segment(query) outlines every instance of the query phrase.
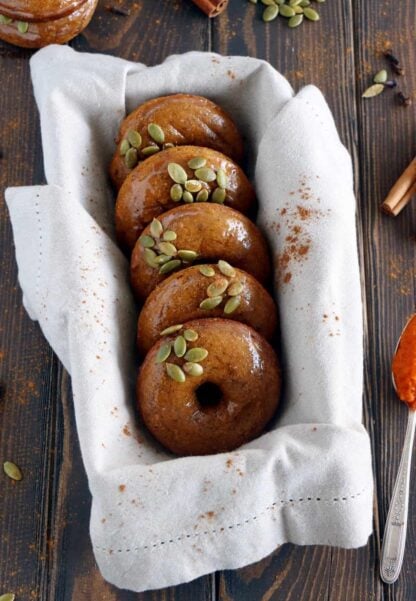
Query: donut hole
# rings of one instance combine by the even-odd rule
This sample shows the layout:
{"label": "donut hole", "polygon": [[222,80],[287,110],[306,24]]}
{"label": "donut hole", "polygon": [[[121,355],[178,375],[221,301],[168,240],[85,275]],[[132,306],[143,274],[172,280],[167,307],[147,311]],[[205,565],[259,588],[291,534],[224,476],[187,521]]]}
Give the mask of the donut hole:
{"label": "donut hole", "polygon": [[223,399],[223,394],[221,389],[217,384],[208,381],[201,384],[195,391],[196,396],[199,406],[202,411],[208,411],[217,408]]}

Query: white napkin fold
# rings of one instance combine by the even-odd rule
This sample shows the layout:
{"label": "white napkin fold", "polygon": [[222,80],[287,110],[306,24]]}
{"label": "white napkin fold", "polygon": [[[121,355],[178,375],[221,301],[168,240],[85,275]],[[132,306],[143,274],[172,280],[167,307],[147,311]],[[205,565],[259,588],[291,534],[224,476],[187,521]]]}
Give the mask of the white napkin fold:
{"label": "white napkin fold", "polygon": [[[6,197],[12,221],[23,301],[32,319],[37,319],[47,339],[71,375],[78,432],[92,496],[91,537],[97,562],[105,579],[118,586],[138,591],[178,584],[215,570],[237,568],[261,559],[284,542],[356,547],[366,544],[372,525],[372,477],[369,439],[362,423],[362,322],[351,161],[338,136],[329,110],[320,92],[310,85],[295,96],[287,81],[266,63],[256,59],[194,52],[169,58],[161,65],[151,68],[108,56],[77,53],[67,47],[52,46],[39,51],[31,60],[33,84],[40,113],[47,185],[7,189]],[[247,138],[249,161],[260,201],[259,223],[268,237],[276,261],[276,296],[280,311],[285,367],[285,404],[269,432],[233,453],[204,457],[174,458],[159,447],[136,421],[134,406],[136,310],[128,283],[128,264],[113,240],[113,196],[105,173],[114,148],[113,140],[122,117],[146,99],[175,92],[188,92],[208,96],[230,112]]]}

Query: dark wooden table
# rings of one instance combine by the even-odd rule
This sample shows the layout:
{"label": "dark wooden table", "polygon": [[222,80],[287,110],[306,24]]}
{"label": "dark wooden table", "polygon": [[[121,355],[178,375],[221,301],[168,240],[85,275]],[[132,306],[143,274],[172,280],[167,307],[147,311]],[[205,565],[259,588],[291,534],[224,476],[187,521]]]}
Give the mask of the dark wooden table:
{"label": "dark wooden table", "polygon": [[[108,53],[149,64],[160,63],[168,54],[197,49],[265,58],[286,76],[296,90],[312,82],[324,92],[335,117],[342,139],[353,156],[358,204],[358,225],[366,326],[365,391],[364,405],[365,421],[372,438],[376,487],[373,535],[365,548],[354,550],[284,545],[263,561],[240,570],[203,577],[194,582],[171,589],[141,594],[122,592],[104,582],[94,562],[88,532],[90,500],[75,429],[69,378],[36,326],[25,313],[19,289],[11,229],[5,204],[1,203],[0,371],[0,462],[10,458],[21,466],[25,478],[18,484],[0,476],[0,593],[14,591],[18,601],[46,600],[143,601],[379,601],[383,600],[412,601],[416,600],[416,494],[411,499],[407,549],[401,579],[393,586],[383,585],[378,576],[380,540],[398,466],[406,420],[406,408],[396,401],[390,381],[389,364],[400,329],[415,306],[415,253],[416,213],[409,207],[396,220],[380,215],[378,207],[386,192],[416,152],[416,97],[411,108],[397,106],[394,91],[365,102],[360,96],[374,73],[385,65],[381,50],[391,44],[407,71],[400,81],[404,90],[415,96],[416,10],[415,0],[330,0],[319,6],[322,21],[291,31],[282,18],[266,26],[260,19],[261,9],[243,0],[232,0],[225,14],[211,22],[188,0],[124,0],[131,10],[131,16],[115,16],[104,9],[112,0],[102,0],[90,27],[70,45],[79,50]],[[44,182],[38,117],[32,94],[28,63],[31,53],[0,43],[0,150],[0,187]],[[413,488],[416,484],[416,464],[413,471]]]}

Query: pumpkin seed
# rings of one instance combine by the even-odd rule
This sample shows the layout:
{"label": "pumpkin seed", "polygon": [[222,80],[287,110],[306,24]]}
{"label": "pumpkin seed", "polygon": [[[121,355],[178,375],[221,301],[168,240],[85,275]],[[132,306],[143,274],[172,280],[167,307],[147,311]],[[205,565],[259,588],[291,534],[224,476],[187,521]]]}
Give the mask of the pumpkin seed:
{"label": "pumpkin seed", "polygon": [[142,235],[139,239],[139,243],[145,248],[150,248],[154,247],[155,243],[154,239],[151,236],[147,235]]}
{"label": "pumpkin seed", "polygon": [[119,151],[121,156],[125,156],[125,155],[130,148],[130,144],[128,140],[127,139],[123,139],[120,145],[120,147]]}
{"label": "pumpkin seed", "polygon": [[12,462],[6,461],[3,465],[4,472],[9,478],[13,480],[18,481],[22,480],[22,473],[20,469],[16,464]]}
{"label": "pumpkin seed", "polygon": [[187,348],[187,346],[185,338],[181,335],[179,337],[178,335],[174,342],[174,351],[176,356],[180,358],[184,356],[186,352]]}
{"label": "pumpkin seed", "polygon": [[176,146],[172,143],[165,143],[163,146],[164,149],[174,148]]}
{"label": "pumpkin seed", "polygon": [[303,0],[289,0],[289,4],[293,9],[296,5],[297,7],[301,2]]}
{"label": "pumpkin seed", "polygon": [[131,146],[138,149],[141,146],[142,142],[142,138],[139,132],[135,130],[130,130],[127,135],[127,139]]}
{"label": "pumpkin seed", "polygon": [[19,32],[23,34],[27,33],[27,32],[29,28],[29,24],[28,22],[18,21],[17,24],[17,28]]}
{"label": "pumpkin seed", "polygon": [[371,98],[376,96],[380,94],[384,91],[384,85],[379,83],[372,85],[366,89],[362,95],[363,98]]}
{"label": "pumpkin seed", "polygon": [[177,365],[170,363],[166,363],[166,371],[169,377],[173,380],[179,383],[181,383],[185,382],[186,378],[185,374],[181,368]]}
{"label": "pumpkin seed", "polygon": [[303,21],[303,14],[297,14],[295,15],[289,19],[288,24],[289,27],[291,28],[295,28],[299,26]]}
{"label": "pumpkin seed", "polygon": [[261,0],[261,3],[267,6],[271,6],[276,4],[275,0]]}
{"label": "pumpkin seed", "polygon": [[234,312],[239,306],[241,302],[241,297],[239,296],[232,296],[226,303],[224,307],[224,313],[226,314],[230,314]]}
{"label": "pumpkin seed", "polygon": [[249,0],[249,2],[253,4],[257,4],[257,0]]}
{"label": "pumpkin seed", "polygon": [[280,6],[280,12],[281,16],[288,18],[289,18],[295,15],[295,13],[292,7],[285,4],[284,4]]}
{"label": "pumpkin seed", "polygon": [[229,277],[234,277],[236,273],[234,268],[227,262],[223,260],[219,260],[218,263],[218,267],[221,272],[225,275]]}
{"label": "pumpkin seed", "polygon": [[215,172],[211,169],[207,167],[201,167],[195,171],[195,176],[202,181],[207,183],[212,182],[216,180],[216,176]]}
{"label": "pumpkin seed", "polygon": [[226,190],[222,188],[218,187],[213,192],[211,196],[211,201],[218,204],[222,204],[225,202],[226,196]]}
{"label": "pumpkin seed", "polygon": [[310,5],[311,4],[310,0],[301,0],[300,5],[301,7],[305,7]]}
{"label": "pumpkin seed", "polygon": [[13,19],[4,15],[0,15],[0,24],[2,24],[7,25],[13,22]]}
{"label": "pumpkin seed", "polygon": [[192,194],[188,191],[187,190],[183,192],[182,200],[186,203],[192,203],[194,202],[194,198]]}
{"label": "pumpkin seed", "polygon": [[142,154],[146,157],[151,156],[159,152],[160,150],[159,146],[151,145],[146,147],[141,150]]}
{"label": "pumpkin seed", "polygon": [[155,252],[149,248],[145,248],[144,251],[144,255],[145,261],[147,265],[153,268],[157,267],[155,260],[157,256]]}
{"label": "pumpkin seed", "polygon": [[170,335],[170,334],[178,332],[183,326],[183,324],[176,324],[166,328],[162,331],[160,332],[160,336],[163,336]]}
{"label": "pumpkin seed", "polygon": [[171,353],[172,346],[171,343],[164,343],[160,348],[157,353],[156,356],[156,364],[160,364],[166,361],[169,357]]}
{"label": "pumpkin seed", "polygon": [[208,351],[205,349],[201,347],[197,347],[190,349],[185,355],[185,360],[189,362],[194,362],[198,363],[204,360],[208,355]]}
{"label": "pumpkin seed", "polygon": [[191,329],[186,329],[184,332],[184,337],[186,341],[193,342],[197,340],[199,336],[197,332],[195,330]]}
{"label": "pumpkin seed", "polygon": [[312,8],[310,7],[305,7],[304,10],[304,14],[307,19],[313,21],[318,21],[320,18],[319,13]]}
{"label": "pumpkin seed", "polygon": [[232,297],[237,296],[241,294],[244,288],[244,285],[240,282],[236,282],[232,284],[231,284],[227,290],[227,295]]}
{"label": "pumpkin seed", "polygon": [[170,242],[159,242],[158,247],[163,254],[172,256],[176,256],[177,252],[177,250],[175,246]]}
{"label": "pumpkin seed", "polygon": [[14,593],[7,593],[0,596],[0,601],[15,601],[16,597]]}
{"label": "pumpkin seed", "polygon": [[208,190],[204,188],[197,194],[196,199],[197,202],[205,202],[208,200],[209,196],[209,192]]}
{"label": "pumpkin seed", "polygon": [[161,254],[154,259],[154,263],[159,266],[166,263],[172,259],[172,256],[170,255]]}
{"label": "pumpkin seed", "polygon": [[388,75],[386,70],[384,68],[376,73],[373,79],[373,82],[376,83],[384,83],[387,81]]}
{"label": "pumpkin seed", "polygon": [[177,236],[176,232],[175,232],[171,230],[166,230],[163,234],[163,240],[169,242],[171,242],[176,240]]}
{"label": "pumpkin seed", "polygon": [[185,183],[185,189],[190,192],[193,193],[199,192],[202,188],[202,182],[198,180],[191,180],[193,179],[189,180]]}
{"label": "pumpkin seed", "polygon": [[159,144],[163,144],[165,140],[165,135],[163,130],[160,126],[155,123],[150,123],[147,129],[150,136],[155,142]]}
{"label": "pumpkin seed", "polygon": [[[304,12],[302,7],[298,5],[299,6],[294,6],[293,8],[296,14],[303,14],[303,12]],[[293,20],[293,17],[292,18]]]}
{"label": "pumpkin seed", "polygon": [[205,265],[201,265],[199,268],[199,272],[206,277],[211,277],[215,276],[215,270],[211,266]]}
{"label": "pumpkin seed", "polygon": [[327,0],[316,0],[317,3],[323,3]]}
{"label": "pumpkin seed", "polygon": [[183,368],[185,372],[191,376],[197,377],[198,376],[202,375],[204,371],[203,367],[199,364],[194,362],[188,362],[184,364]]}
{"label": "pumpkin seed", "polygon": [[176,259],[175,260],[171,260],[166,263],[160,267],[159,272],[159,274],[164,275],[165,275],[176,269],[181,266],[181,261]]}
{"label": "pumpkin seed", "polygon": [[222,169],[218,169],[217,172],[216,179],[217,183],[220,188],[226,189],[228,184],[228,179],[226,174],[224,170]]}
{"label": "pumpkin seed", "polygon": [[138,161],[138,156],[137,149],[136,149],[132,147],[126,152],[125,157],[125,164],[128,169],[132,169],[137,165]]}
{"label": "pumpkin seed", "polygon": [[199,307],[204,310],[211,310],[215,308],[219,305],[220,305],[223,300],[223,296],[219,296],[215,297],[210,297],[205,299],[200,303]]}
{"label": "pumpkin seed", "polygon": [[184,168],[180,165],[176,163],[169,163],[168,166],[168,171],[169,175],[173,181],[179,184],[185,184],[187,180],[187,174]]}
{"label": "pumpkin seed", "polygon": [[181,185],[176,183],[171,187],[170,191],[170,195],[171,199],[175,202],[179,202],[182,198],[183,193],[183,189]]}
{"label": "pumpkin seed", "polygon": [[149,228],[151,234],[154,238],[158,238],[162,235],[163,231],[163,226],[161,222],[158,219],[154,218],[151,223]]}
{"label": "pumpkin seed", "polygon": [[207,161],[204,157],[195,157],[188,161],[188,165],[192,170],[196,170],[205,166]]}
{"label": "pumpkin seed", "polygon": [[211,298],[213,297],[217,297],[223,294],[227,288],[229,284],[228,280],[224,278],[220,278],[209,285],[207,289],[207,296]]}
{"label": "pumpkin seed", "polygon": [[279,13],[279,6],[272,4],[265,9],[262,16],[264,22],[270,22],[277,18],[277,17]]}
{"label": "pumpkin seed", "polygon": [[178,257],[183,260],[192,262],[193,261],[198,257],[198,253],[196,251],[183,249],[178,251]]}

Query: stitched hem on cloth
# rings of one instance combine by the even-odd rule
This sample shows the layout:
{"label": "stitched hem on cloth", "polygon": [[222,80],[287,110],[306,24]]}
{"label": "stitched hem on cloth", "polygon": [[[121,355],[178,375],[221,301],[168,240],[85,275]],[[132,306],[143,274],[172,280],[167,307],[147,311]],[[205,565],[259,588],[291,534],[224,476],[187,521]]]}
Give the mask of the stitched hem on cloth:
{"label": "stitched hem on cloth", "polygon": [[230,525],[190,534],[182,534],[176,537],[167,540],[132,548],[120,549],[110,549],[103,547],[94,546],[95,550],[111,554],[116,553],[125,553],[136,552],[156,548],[161,546],[183,541],[189,539],[197,538],[205,535],[221,533],[236,528],[243,527],[248,524],[267,514],[270,511],[276,509],[276,507],[282,508],[285,506],[292,506],[296,504],[316,502],[327,504],[333,504],[339,502],[347,502],[355,499],[361,496],[373,487],[366,487],[353,495],[333,497],[332,499],[324,499],[320,497],[303,497],[296,499],[281,500],[274,502],[268,506],[261,512],[256,515]]}

